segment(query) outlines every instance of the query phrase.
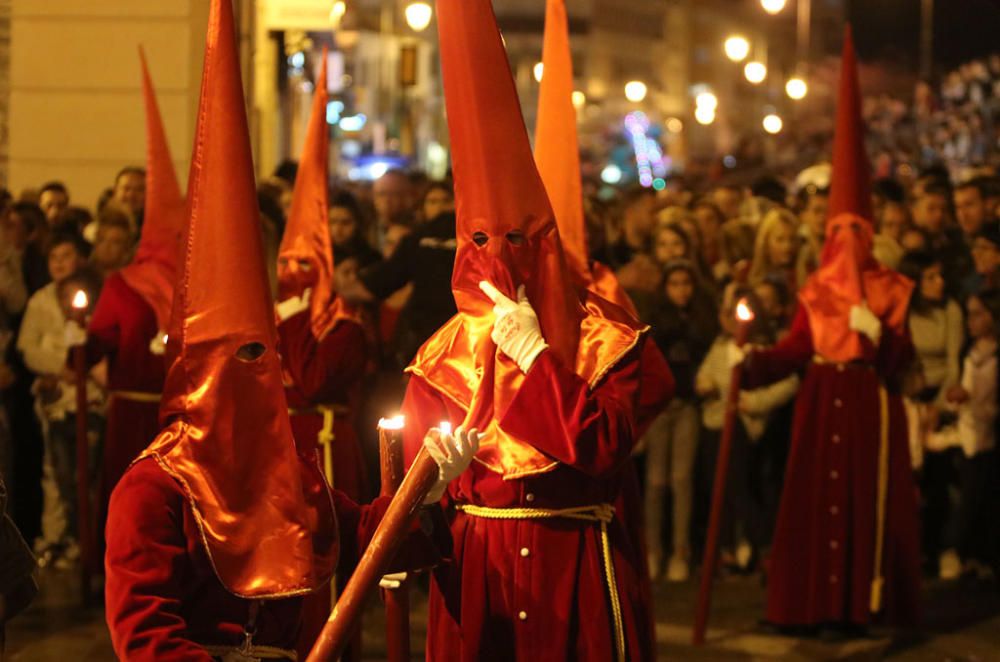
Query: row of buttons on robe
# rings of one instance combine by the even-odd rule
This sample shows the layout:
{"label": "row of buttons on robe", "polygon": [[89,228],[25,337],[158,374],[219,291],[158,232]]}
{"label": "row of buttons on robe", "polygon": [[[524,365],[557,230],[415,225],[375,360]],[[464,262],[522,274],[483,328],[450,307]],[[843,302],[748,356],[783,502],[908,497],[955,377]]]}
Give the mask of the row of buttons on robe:
{"label": "row of buttons on robe", "polygon": [[[839,544],[837,540],[831,538],[830,543],[830,548],[835,551],[839,548]],[[833,434],[831,440],[834,445],[838,445],[841,441],[841,437],[837,434]],[[831,516],[836,516],[839,511],[838,506],[834,505],[829,508]],[[843,402],[839,397],[834,400],[834,407],[839,409],[842,408]],[[831,470],[830,475],[831,480],[835,480],[839,477],[839,473],[835,470]],[[835,584],[839,581],[837,575],[831,574],[829,579],[831,584]],[[842,364],[838,364],[838,371],[842,372],[844,368]]]}
{"label": "row of buttons on robe", "polygon": [[[522,558],[526,558],[530,556],[530,550],[526,547],[522,547],[520,550],[520,555]],[[525,496],[525,500],[529,503],[534,502],[535,498],[534,494],[529,492]],[[527,618],[527,614],[524,610],[518,612],[518,619],[521,621],[525,621]]]}

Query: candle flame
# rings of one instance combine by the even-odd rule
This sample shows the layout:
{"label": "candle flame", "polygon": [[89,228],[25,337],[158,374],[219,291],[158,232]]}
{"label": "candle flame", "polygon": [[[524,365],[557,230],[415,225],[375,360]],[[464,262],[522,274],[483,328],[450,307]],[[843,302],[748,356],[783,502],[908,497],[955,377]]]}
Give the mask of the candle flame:
{"label": "candle flame", "polygon": [[378,428],[382,430],[399,430],[403,429],[405,420],[404,416],[400,415],[397,415],[392,417],[379,419]]}
{"label": "candle flame", "polygon": [[84,290],[80,289],[74,295],[72,301],[72,308],[79,310],[86,309],[89,304],[88,296]]}
{"label": "candle flame", "polygon": [[452,424],[448,421],[441,421],[438,426],[439,431],[443,434],[450,435],[452,432]]}
{"label": "candle flame", "polygon": [[744,298],[739,300],[736,307],[736,316],[739,321],[744,322],[751,322],[754,318],[754,313],[746,298]]}

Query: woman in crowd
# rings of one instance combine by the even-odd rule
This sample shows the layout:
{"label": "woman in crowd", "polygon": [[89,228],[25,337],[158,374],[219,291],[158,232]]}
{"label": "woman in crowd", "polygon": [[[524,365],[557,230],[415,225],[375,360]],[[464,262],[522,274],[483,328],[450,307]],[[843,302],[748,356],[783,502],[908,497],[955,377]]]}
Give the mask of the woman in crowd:
{"label": "woman in crowd", "polygon": [[796,280],[795,269],[795,261],[798,250],[796,234],[797,224],[795,217],[789,212],[779,207],[768,212],[764,217],[757,232],[753,257],[749,277],[751,283],[757,283],[769,276],[784,280],[790,288],[794,288]]}

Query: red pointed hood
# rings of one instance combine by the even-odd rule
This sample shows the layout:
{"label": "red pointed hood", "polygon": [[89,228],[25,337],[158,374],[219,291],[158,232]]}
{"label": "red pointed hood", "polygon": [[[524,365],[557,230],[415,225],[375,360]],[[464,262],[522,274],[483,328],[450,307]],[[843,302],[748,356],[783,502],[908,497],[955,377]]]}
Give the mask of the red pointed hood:
{"label": "red pointed hood", "polygon": [[[316,81],[312,108],[295,183],[291,208],[278,255],[279,261],[278,268],[279,278],[308,277],[313,283],[310,303],[313,333],[318,338],[323,338],[341,319],[359,320],[357,309],[334,297],[334,262],[328,222],[328,174],[329,130],[326,118],[327,94],[327,52],[324,47],[320,71]],[[306,275],[298,273],[300,260],[311,264],[313,273]]]}
{"label": "red pointed hood", "polygon": [[231,0],[211,1],[196,139],[189,180],[190,217],[185,238],[185,249],[169,332],[168,355],[171,359],[160,413],[166,427],[146,451],[188,492],[209,558],[221,582],[232,593],[246,597],[276,597],[308,592],[328,580],[336,558],[336,532],[331,501],[315,463],[300,460],[293,441],[282,384],[273,309],[266,271]]}
{"label": "red pointed hood", "polygon": [[862,115],[861,96],[851,29],[849,24],[845,29],[834,139],[833,163],[826,234],[820,266],[803,287],[799,296],[809,316],[815,352],[827,361],[842,362],[871,358],[873,350],[858,333],[849,329],[850,308],[866,301],[871,310],[893,329],[900,329],[905,322],[911,284],[906,279],[878,264],[872,255],[873,231],[874,226],[871,199],[871,170],[865,146],[865,127]]}
{"label": "red pointed hood", "polygon": [[166,330],[169,321],[180,256],[181,241],[186,221],[186,208],[175,171],[144,52],[139,48],[142,73],[147,136],[146,183],[146,200],[141,237],[133,261],[118,273],[154,310],[160,330]]}
{"label": "red pointed hood", "polygon": [[572,102],[573,74],[565,0],[547,0],[543,49],[543,74],[540,86],[536,127],[534,157],[552,207],[568,265],[576,282],[584,288],[592,283],[586,240],[576,112]]}
{"label": "red pointed hood", "polygon": [[552,210],[533,158],[508,60],[489,0],[437,0],[441,59],[455,184],[457,253],[452,284],[459,314],[423,346],[409,369],[467,409],[466,424],[485,431],[477,460],[509,478],[549,470],[556,464],[524,441],[513,438],[500,428],[496,420],[501,419],[524,377],[517,366],[497,349],[489,337],[493,322],[493,303],[480,291],[479,281],[488,280],[512,299],[522,283],[539,317],[543,334],[555,358],[589,378],[603,372],[638,340],[634,329],[616,327],[612,337],[597,338],[606,323],[587,317],[567,266]]}

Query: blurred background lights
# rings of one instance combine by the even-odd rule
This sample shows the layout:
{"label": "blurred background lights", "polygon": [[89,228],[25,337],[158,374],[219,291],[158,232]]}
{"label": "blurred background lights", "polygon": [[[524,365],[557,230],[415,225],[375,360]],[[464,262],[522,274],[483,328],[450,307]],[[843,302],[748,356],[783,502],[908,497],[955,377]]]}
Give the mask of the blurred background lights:
{"label": "blurred background lights", "polygon": [[609,164],[601,171],[601,180],[607,184],[613,185],[618,183],[622,180],[623,174],[620,168],[614,164]]}
{"label": "blurred background lights", "polygon": [[577,90],[572,92],[572,103],[574,107],[578,109],[583,107],[586,102],[586,95],[581,91]]}
{"label": "blurred background lights", "polygon": [[795,100],[800,100],[806,96],[808,89],[806,82],[803,79],[795,77],[788,80],[785,87],[786,93],[789,97]]}
{"label": "blurred background lights", "polygon": [[405,9],[405,15],[406,21],[410,28],[415,31],[419,32],[427,28],[431,21],[433,13],[431,5],[426,2],[419,1],[417,2],[411,2]]}
{"label": "blurred background lights", "polygon": [[718,106],[718,98],[711,92],[706,91],[698,94],[695,100],[697,108],[704,108],[714,112]]}
{"label": "blurred background lights", "polygon": [[542,62],[537,62],[533,68],[533,76],[537,82],[541,82],[543,75],[544,66]]}
{"label": "blurred background lights", "polygon": [[750,45],[746,38],[740,35],[734,35],[727,38],[724,43],[724,50],[728,58],[735,62],[739,62],[743,60],[749,55]]}
{"label": "blurred background lights", "polygon": [[744,68],[744,73],[746,80],[753,84],[758,84],[764,81],[767,75],[767,68],[762,62],[752,61],[746,64]]}
{"label": "blurred background lights", "polygon": [[676,117],[672,117],[667,120],[666,125],[667,130],[672,133],[680,133],[683,129],[683,121]]}
{"label": "blurred background lights", "polygon": [[782,11],[786,5],[786,0],[761,0],[760,3],[764,11],[773,15]]}
{"label": "blurred background lights", "polygon": [[695,118],[701,125],[708,125],[715,121],[715,109],[707,106],[698,106],[695,111]]}
{"label": "blurred background lights", "polygon": [[640,81],[630,81],[625,86],[625,95],[628,100],[635,103],[641,102],[646,97],[648,90],[646,84]]}
{"label": "blurred background lights", "polygon": [[771,134],[777,134],[783,129],[783,122],[779,115],[773,114],[769,114],[763,118],[762,124],[765,131]]}

